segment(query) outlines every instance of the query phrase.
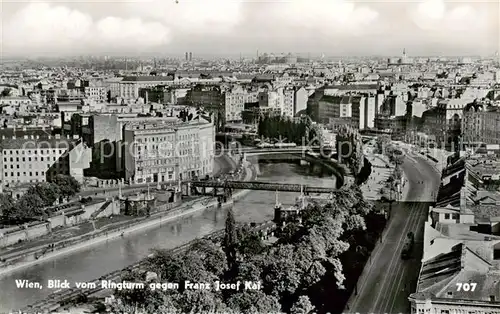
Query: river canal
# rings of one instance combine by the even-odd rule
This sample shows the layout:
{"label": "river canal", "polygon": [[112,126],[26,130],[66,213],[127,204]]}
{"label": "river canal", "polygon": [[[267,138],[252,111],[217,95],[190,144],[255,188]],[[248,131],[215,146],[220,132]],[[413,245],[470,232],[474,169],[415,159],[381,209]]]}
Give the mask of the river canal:
{"label": "river canal", "polygon": [[[0,313],[5,313],[28,305],[45,298],[54,291],[45,288],[41,289],[17,289],[15,279],[24,279],[40,282],[44,284],[50,279],[65,279],[71,282],[92,280],[112,271],[123,268],[144,258],[149,254],[151,248],[173,248],[214,231],[224,229],[226,211],[214,209],[198,212],[189,217],[185,217],[178,220],[165,223],[157,228],[134,234],[127,237],[114,240],[65,256],[45,262],[27,269],[23,269],[0,278]],[[258,179],[262,181],[291,183],[327,187],[335,187],[335,178],[330,176],[319,177],[312,174],[309,167],[285,163],[276,163],[272,164],[259,164],[260,174]],[[275,201],[275,193],[267,191],[251,191],[234,205],[233,211],[238,222],[263,222],[273,219],[273,208]],[[298,195],[294,193],[279,193],[280,202],[285,205],[292,205]]]}

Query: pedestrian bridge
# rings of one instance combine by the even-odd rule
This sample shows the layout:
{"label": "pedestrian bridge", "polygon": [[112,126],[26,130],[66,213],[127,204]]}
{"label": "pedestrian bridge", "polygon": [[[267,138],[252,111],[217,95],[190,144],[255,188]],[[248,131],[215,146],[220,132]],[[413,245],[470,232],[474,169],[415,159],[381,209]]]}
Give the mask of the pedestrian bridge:
{"label": "pedestrian bridge", "polygon": [[249,155],[255,155],[273,153],[294,153],[292,154],[301,153],[323,153],[326,155],[335,154],[336,152],[335,147],[329,146],[297,146],[295,147],[286,147],[254,148],[255,147],[247,148],[238,148],[236,149],[238,152],[245,153]]}
{"label": "pedestrian bridge", "polygon": [[230,181],[208,180],[200,180],[198,181],[191,181],[190,183],[191,187],[206,188],[208,187],[213,188],[236,189],[255,190],[277,191],[290,192],[317,193],[331,193],[337,190],[333,188],[315,187],[298,184],[276,183],[271,182],[249,181]]}

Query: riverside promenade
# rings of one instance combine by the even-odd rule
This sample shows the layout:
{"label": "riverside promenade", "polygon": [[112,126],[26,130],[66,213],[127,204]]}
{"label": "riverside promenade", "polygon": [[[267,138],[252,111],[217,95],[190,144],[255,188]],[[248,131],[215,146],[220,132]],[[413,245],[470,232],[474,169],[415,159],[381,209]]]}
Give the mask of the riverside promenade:
{"label": "riverside promenade", "polygon": [[[130,217],[129,220],[116,222],[111,220],[109,224],[102,224],[101,228],[94,230],[90,230],[86,233],[82,234],[59,241],[50,241],[50,237],[28,242],[24,246],[18,246],[4,250],[0,254],[0,258],[3,262],[0,265],[0,277],[14,271],[17,271],[43,262],[64,255],[107,241],[125,236],[128,234],[146,230],[157,226],[167,222],[176,220],[194,213],[200,210],[217,206],[217,199],[210,197],[202,197],[195,200],[191,200],[183,203],[177,207],[170,210],[157,212],[146,218],[142,217],[138,218],[134,218]],[[223,175],[239,166],[238,158],[228,156],[216,164],[215,175]],[[251,164],[247,163],[245,167],[242,166],[243,171],[239,179],[246,180],[253,180],[257,174],[252,168]],[[233,195],[233,199],[238,199],[245,195],[244,191],[238,191]],[[65,229],[75,229],[75,226],[68,228],[63,228],[57,232],[69,232]]]}

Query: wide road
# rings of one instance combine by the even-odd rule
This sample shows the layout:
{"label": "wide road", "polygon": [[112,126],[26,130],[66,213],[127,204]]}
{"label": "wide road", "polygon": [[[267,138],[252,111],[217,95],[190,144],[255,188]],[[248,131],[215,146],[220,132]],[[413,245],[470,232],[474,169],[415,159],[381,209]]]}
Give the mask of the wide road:
{"label": "wide road", "polygon": [[[346,312],[353,313],[410,313],[408,298],[409,294],[415,291],[422,257],[423,235],[424,223],[428,214],[428,209],[440,184],[440,176],[430,162],[417,155],[409,153],[403,165],[403,169],[408,179],[409,189],[404,201],[393,204],[391,216],[383,242],[371,253],[369,271],[365,281],[358,286],[358,294]],[[412,258],[405,261],[401,260],[401,252],[406,236],[411,230],[415,235],[415,245]]]}

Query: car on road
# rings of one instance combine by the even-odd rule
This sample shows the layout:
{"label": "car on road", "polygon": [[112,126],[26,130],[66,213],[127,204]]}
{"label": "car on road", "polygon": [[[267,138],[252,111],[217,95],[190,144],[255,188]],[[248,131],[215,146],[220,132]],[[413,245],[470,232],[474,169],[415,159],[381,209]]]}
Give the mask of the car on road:
{"label": "car on road", "polygon": [[401,254],[401,258],[404,260],[408,259],[411,257],[413,249],[414,243],[414,236],[413,232],[408,232],[405,241]]}

